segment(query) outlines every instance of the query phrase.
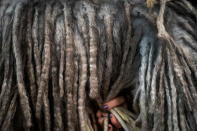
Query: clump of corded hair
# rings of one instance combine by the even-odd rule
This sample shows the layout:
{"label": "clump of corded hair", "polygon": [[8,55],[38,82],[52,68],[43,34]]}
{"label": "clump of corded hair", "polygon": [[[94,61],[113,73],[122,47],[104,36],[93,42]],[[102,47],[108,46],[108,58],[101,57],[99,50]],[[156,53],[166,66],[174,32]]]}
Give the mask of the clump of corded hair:
{"label": "clump of corded hair", "polygon": [[140,127],[142,131],[155,131],[159,130],[164,131],[175,131],[184,130],[193,131],[197,130],[197,64],[197,23],[197,11],[188,1],[184,0],[175,1],[163,0],[100,0],[0,0],[0,131],[35,130],[57,131],[70,130],[93,131],[101,130],[95,116],[97,110],[102,108],[103,103],[120,95],[128,96],[127,102],[129,109],[135,116],[135,124]]}

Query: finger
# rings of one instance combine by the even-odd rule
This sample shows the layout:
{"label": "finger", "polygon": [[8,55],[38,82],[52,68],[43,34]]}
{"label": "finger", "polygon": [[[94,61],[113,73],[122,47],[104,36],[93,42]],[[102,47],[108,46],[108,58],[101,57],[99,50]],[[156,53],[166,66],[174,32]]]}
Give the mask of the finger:
{"label": "finger", "polygon": [[120,105],[124,103],[125,101],[124,97],[122,96],[115,98],[109,101],[104,104],[104,109],[108,110],[112,109],[112,108]]}
{"label": "finger", "polygon": [[109,131],[113,131],[114,129],[112,125],[110,124],[108,125]]}
{"label": "finger", "polygon": [[113,125],[117,128],[121,128],[121,126],[117,119],[116,118],[113,114],[110,114],[110,120]]}
{"label": "finger", "polygon": [[104,117],[108,116],[107,115],[107,113],[105,113],[100,110],[98,110],[96,114],[97,118]]}
{"label": "finger", "polygon": [[105,117],[100,117],[98,120],[99,125],[102,127],[103,126],[104,118]]}
{"label": "finger", "polygon": [[96,114],[97,118],[101,117],[102,112],[99,110],[98,110]]}

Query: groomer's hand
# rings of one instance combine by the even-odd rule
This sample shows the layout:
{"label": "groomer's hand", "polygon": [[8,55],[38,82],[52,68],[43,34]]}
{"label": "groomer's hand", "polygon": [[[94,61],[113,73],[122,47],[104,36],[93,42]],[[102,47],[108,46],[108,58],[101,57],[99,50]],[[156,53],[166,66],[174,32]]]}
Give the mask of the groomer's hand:
{"label": "groomer's hand", "polygon": [[[105,103],[104,104],[104,109],[110,111],[110,109],[111,109],[118,106],[124,106],[126,105],[124,97],[120,96],[121,97],[117,97]],[[113,131],[115,126],[116,129],[117,128],[121,128],[121,126],[117,119],[116,118],[113,114],[110,114],[110,120],[112,124],[110,124],[108,125],[109,129],[109,131]],[[100,110],[98,110],[96,115],[98,120],[98,122],[102,127],[103,125],[104,119],[107,115],[107,113],[105,113]]]}

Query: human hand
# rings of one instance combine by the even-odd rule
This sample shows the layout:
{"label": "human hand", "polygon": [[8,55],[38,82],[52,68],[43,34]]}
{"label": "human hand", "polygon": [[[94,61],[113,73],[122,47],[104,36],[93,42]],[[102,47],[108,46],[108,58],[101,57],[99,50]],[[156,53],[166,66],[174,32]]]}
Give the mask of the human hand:
{"label": "human hand", "polygon": [[[105,103],[104,104],[104,109],[108,111],[109,111],[113,108],[119,106],[126,106],[125,100],[123,96],[119,96],[121,97],[117,97]],[[113,114],[110,114],[110,120],[112,124],[110,124],[108,125],[109,129],[109,131],[113,131],[115,126],[116,129],[117,128],[121,128],[121,126],[117,119],[116,118]],[[98,121],[98,122],[102,127],[103,125],[103,124],[105,117],[109,116],[108,115],[108,113],[103,112],[100,110],[98,110],[96,114]]]}

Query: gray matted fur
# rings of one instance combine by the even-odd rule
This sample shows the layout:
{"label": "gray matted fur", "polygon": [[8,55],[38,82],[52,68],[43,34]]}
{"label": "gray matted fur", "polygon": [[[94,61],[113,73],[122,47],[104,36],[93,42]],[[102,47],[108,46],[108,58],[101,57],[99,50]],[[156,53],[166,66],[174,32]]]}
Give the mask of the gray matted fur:
{"label": "gray matted fur", "polygon": [[0,131],[31,131],[35,130],[58,131],[68,130],[73,131],[100,130],[95,115],[97,109],[101,107],[104,102],[124,93],[129,97],[128,104],[131,108],[131,111],[136,114],[136,124],[144,131],[197,131],[197,10],[186,0],[154,0],[154,5],[151,9],[146,7],[146,0],[0,0]]}

